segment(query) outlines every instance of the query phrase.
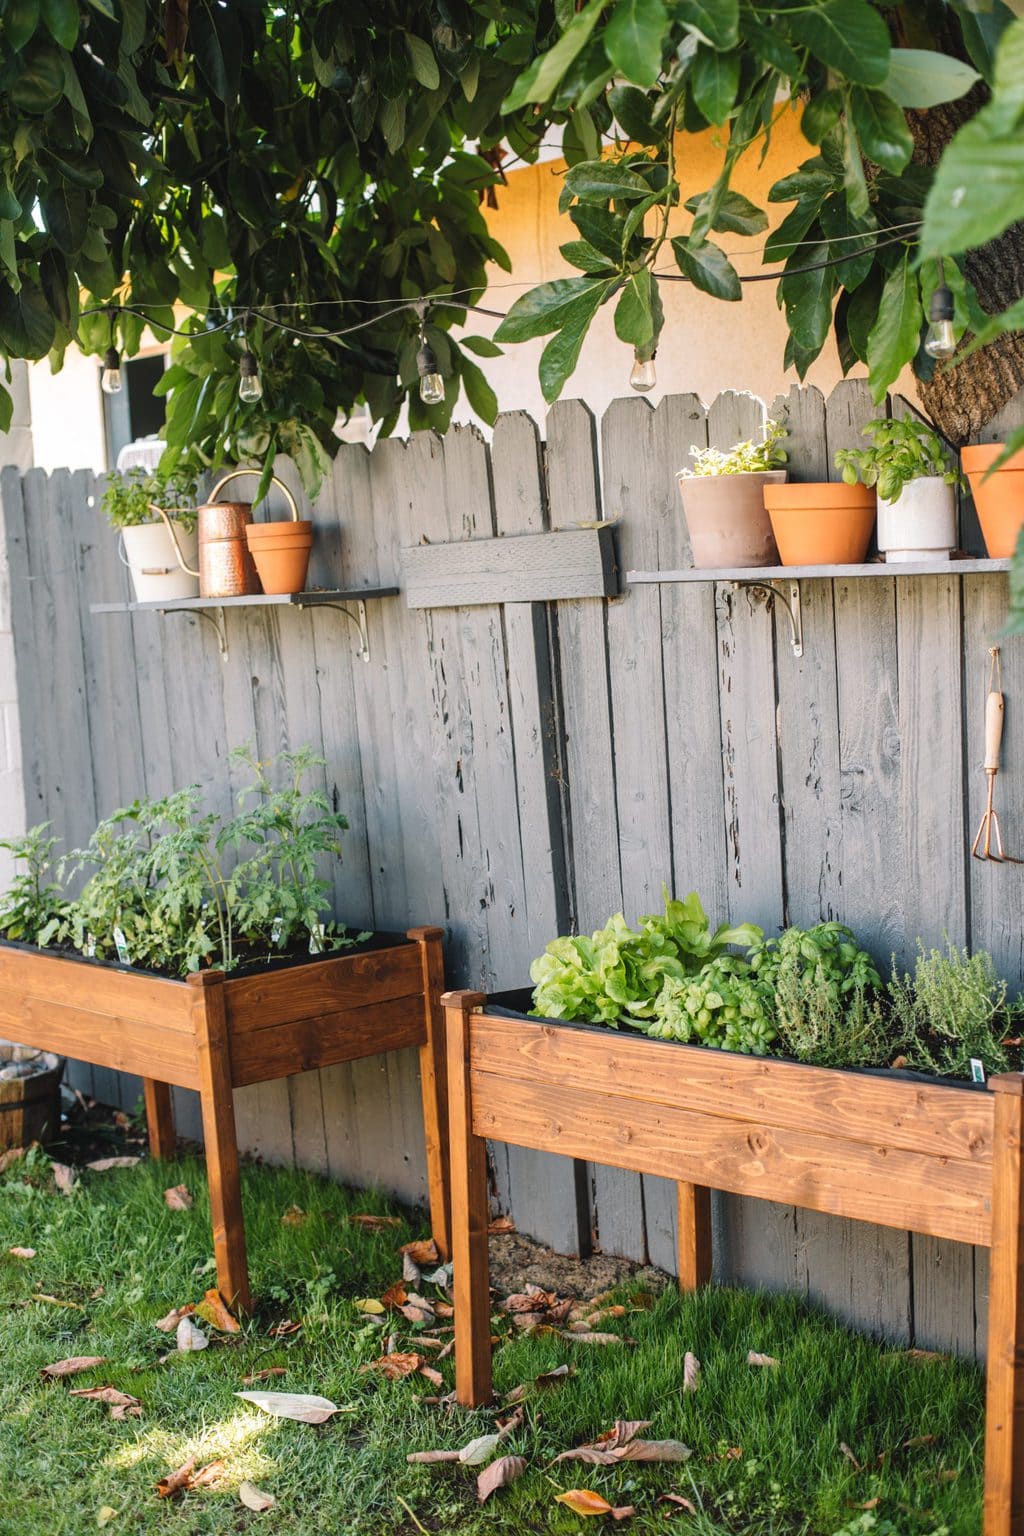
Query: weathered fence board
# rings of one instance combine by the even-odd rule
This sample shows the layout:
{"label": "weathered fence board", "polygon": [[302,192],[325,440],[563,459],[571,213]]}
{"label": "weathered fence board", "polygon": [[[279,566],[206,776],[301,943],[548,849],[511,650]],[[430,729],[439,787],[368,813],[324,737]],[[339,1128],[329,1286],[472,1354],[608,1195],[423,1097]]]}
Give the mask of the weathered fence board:
{"label": "weathered fence board", "polygon": [[[403,595],[368,603],[369,664],[359,657],[351,621],[332,610],[235,609],[226,613],[227,659],[209,622],[182,614],[89,615],[88,603],[124,598],[128,579],[96,503],[102,484],[84,475],[3,472],[1,532],[10,562],[27,807],[75,846],[118,804],[195,780],[224,812],[247,777],[229,749],[249,741],[261,757],[311,743],[328,762],[317,783],[350,820],[342,861],[330,870],[339,918],[356,928],[445,923],[449,982],[489,988],[524,984],[530,960],[556,932],[593,929],[619,909],[631,920],[659,906],[662,882],[681,894],[697,888],[713,920],[850,921],[883,966],[911,961],[918,942],[984,945],[1016,986],[1024,974],[1024,870],[970,860],[967,847],[983,808],[982,723],[989,650],[1006,622],[1006,580],[980,574],[803,581],[804,656],[792,655],[786,616],[766,594],[719,583],[633,586],[618,598],[538,600],[410,610]],[[705,407],[692,396],[614,402],[598,427],[579,401],[556,404],[541,435],[523,414],[500,417],[490,447],[471,429],[341,450],[316,506],[312,583],[346,588],[398,583],[402,549],[431,548],[474,563],[497,545],[535,548],[601,517],[621,519],[616,531],[622,568],[685,569],[690,553],[674,477],[692,444],[726,445],[757,432],[761,406],[732,393]],[[973,1249],[759,1202],[719,1196],[714,1205],[720,1276],[799,1290],[869,1327],[935,1347],[975,1351],[984,1330],[988,1266]],[[415,1054],[408,1052],[240,1091],[236,1113],[243,1142],[269,1160],[295,1162],[422,1201],[425,1195]],[[612,1248],[673,1267],[675,1192],[667,1182],[498,1146],[493,1168],[495,1198],[527,1230],[562,1249]],[[835,475],[831,459],[877,412],[863,382],[849,381],[829,397],[794,388],[772,408],[788,410],[790,471],[801,480]],[[997,795],[1009,851],[1024,850],[1024,739],[1020,642],[1003,640],[1007,730]],[[130,1106],[138,1083],[87,1068],[77,1083]],[[184,1131],[199,1134],[189,1094],[177,1103]]]}

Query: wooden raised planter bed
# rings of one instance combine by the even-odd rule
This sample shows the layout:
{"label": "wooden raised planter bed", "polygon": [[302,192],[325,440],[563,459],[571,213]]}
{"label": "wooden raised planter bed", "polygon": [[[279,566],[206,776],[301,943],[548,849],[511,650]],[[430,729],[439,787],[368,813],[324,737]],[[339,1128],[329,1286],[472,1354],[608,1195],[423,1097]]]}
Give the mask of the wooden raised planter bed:
{"label": "wooden raised planter bed", "polygon": [[443,1045],[441,929],[422,927],[401,935],[375,935],[369,946],[320,959],[228,976],[217,970],[201,971],[181,981],[0,942],[0,1033],[54,1052],[143,1077],[150,1150],[155,1159],[173,1155],[175,1142],[170,1086],[190,1088],[200,1093],[218,1285],[224,1299],[245,1311],[251,1304],[242,1211],[232,1089],[409,1046],[420,1048],[429,1196],[434,1237],[443,1255],[449,1250]]}
{"label": "wooden raised planter bed", "polygon": [[1024,1076],[1010,1073],[989,1080],[988,1091],[891,1073],[853,1073],[652,1040],[626,1033],[489,1014],[479,992],[445,993],[449,1081],[457,1398],[464,1405],[480,1404],[492,1394],[488,1283],[486,1138],[677,1180],[680,1287],[692,1289],[712,1278],[710,1188],[776,1201],[990,1248],[984,1536],[1024,1536],[1024,1180]]}

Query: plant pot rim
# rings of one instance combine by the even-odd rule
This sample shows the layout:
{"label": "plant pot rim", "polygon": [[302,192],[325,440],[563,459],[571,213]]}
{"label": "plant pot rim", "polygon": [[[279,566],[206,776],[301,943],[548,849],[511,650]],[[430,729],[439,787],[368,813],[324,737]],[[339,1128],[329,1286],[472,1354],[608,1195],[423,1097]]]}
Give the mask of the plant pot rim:
{"label": "plant pot rim", "polygon": [[246,534],[248,538],[257,540],[271,536],[279,536],[286,531],[291,536],[311,534],[313,527],[312,520],[295,520],[290,519],[259,523],[251,523],[246,526]]}
{"label": "plant pot rim", "polygon": [[730,481],[758,479],[774,484],[784,482],[789,472],[783,467],[778,469],[705,475],[699,475],[687,470],[676,471],[676,480],[686,484],[708,482],[712,481],[717,483]]}
{"label": "plant pot rim", "polygon": [[[968,474],[988,469],[1005,448],[1005,442],[966,445],[960,450],[964,471]],[[1014,453],[996,472],[1024,470],[1024,448]]]}
{"label": "plant pot rim", "polygon": [[532,988],[525,988],[488,994],[482,1012],[539,1026],[561,1028],[600,1035],[606,1039],[618,1030],[623,1038],[647,1041],[653,1046],[667,1045],[682,1051],[698,1051],[708,1057],[771,1062],[773,1066],[782,1066],[796,1070],[840,1073],[844,1075],[867,1076],[910,1085],[926,1084],[966,1092],[988,1092],[987,1084],[891,1067],[829,1067],[772,1054],[762,1057],[692,1042],[654,1039],[624,1018],[615,1026],[588,1020],[566,1020],[532,1015],[515,1004],[530,1000]]}
{"label": "plant pot rim", "polygon": [[767,485],[764,490],[765,505],[771,511],[821,509],[819,510],[866,509],[876,506],[876,489],[859,484],[850,486],[842,482],[789,482],[782,485]]}

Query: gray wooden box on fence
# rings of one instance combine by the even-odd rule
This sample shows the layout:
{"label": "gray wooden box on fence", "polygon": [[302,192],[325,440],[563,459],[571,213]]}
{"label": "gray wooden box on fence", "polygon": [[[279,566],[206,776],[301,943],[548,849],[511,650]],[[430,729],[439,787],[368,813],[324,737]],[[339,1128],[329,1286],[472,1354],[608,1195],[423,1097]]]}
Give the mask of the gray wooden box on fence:
{"label": "gray wooden box on fence", "polygon": [[[837,916],[849,922],[882,962],[911,960],[918,940],[985,946],[1015,984],[1022,978],[1024,872],[964,857],[983,802],[982,727],[986,648],[1006,622],[1006,578],[968,574],[803,582],[804,656],[792,656],[786,619],[760,593],[699,584],[634,586],[621,597],[529,601],[517,557],[516,602],[410,609],[404,595],[368,604],[370,663],[361,662],[351,625],[331,610],[227,609],[225,662],[212,627],[184,614],[90,615],[89,604],[126,599],[126,577],[91,474],[3,471],[1,536],[8,552],[28,821],[51,820],[69,847],[83,843],[100,817],[136,796],[199,780],[223,811],[239,786],[229,747],[254,740],[262,756],[312,741],[328,760],[323,785],[352,823],[334,880],[338,916],[362,927],[446,924],[449,983],[492,991],[524,984],[530,960],[554,934],[658,908],[663,883],[681,893],[697,888],[713,918],[750,918],[770,929]],[[522,413],[500,417],[490,446],[472,428],[342,449],[318,502],[311,586],[397,585],[403,548],[570,529],[616,517],[620,569],[685,568],[690,556],[674,478],[693,442],[727,446],[756,432],[759,409],[749,396],[725,394],[706,409],[692,396],[613,402],[598,427],[580,402],[556,404],[540,432]],[[976,1352],[985,1333],[986,1255],[964,1247],[754,1201],[716,1199],[720,1278],[800,1291],[858,1324],[927,1346]],[[236,1109],[241,1145],[271,1162],[299,1163],[356,1184],[377,1183],[414,1202],[426,1199],[415,1055],[403,1053],[239,1091]],[[523,1230],[565,1251],[598,1245],[672,1268],[674,1201],[664,1181],[496,1146],[494,1197]],[[836,478],[830,460],[876,412],[863,383],[846,382],[826,401],[813,389],[790,391],[790,465],[798,478]],[[1015,705],[1024,695],[1020,641],[1003,642],[1007,713],[1000,795],[1007,838],[1024,846],[1024,734]],[[139,1086],[101,1069],[77,1068],[76,1083],[105,1102],[133,1105]],[[198,1119],[184,1094],[178,1107],[184,1132],[198,1136]]]}

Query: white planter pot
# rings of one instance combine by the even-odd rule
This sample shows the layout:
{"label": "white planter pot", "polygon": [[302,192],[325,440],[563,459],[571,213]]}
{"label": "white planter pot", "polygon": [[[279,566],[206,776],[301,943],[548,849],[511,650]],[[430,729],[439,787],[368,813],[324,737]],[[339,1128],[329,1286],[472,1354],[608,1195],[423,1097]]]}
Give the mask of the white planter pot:
{"label": "white planter pot", "polygon": [[941,476],[919,478],[910,482],[896,499],[890,502],[878,497],[877,545],[888,563],[907,563],[948,558],[957,543],[955,486],[946,484]]}
{"label": "white planter pot", "polygon": [[[124,548],[124,562],[130,567],[136,602],[156,602],[199,596],[199,577],[188,574],[182,568],[169,532],[162,522],[123,528],[121,532]],[[198,569],[198,536],[196,531],[187,531],[178,520],[172,520],[180,554],[186,565]]]}

